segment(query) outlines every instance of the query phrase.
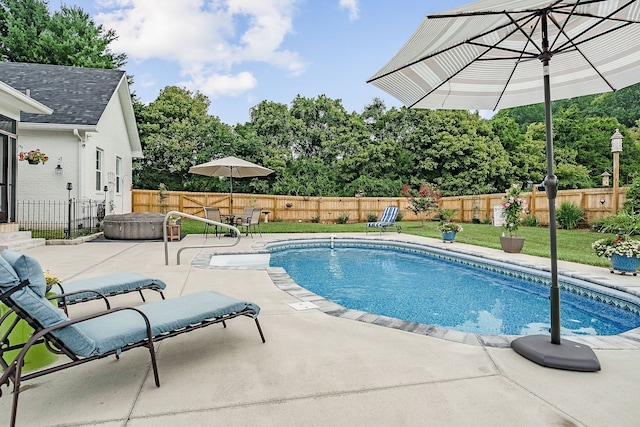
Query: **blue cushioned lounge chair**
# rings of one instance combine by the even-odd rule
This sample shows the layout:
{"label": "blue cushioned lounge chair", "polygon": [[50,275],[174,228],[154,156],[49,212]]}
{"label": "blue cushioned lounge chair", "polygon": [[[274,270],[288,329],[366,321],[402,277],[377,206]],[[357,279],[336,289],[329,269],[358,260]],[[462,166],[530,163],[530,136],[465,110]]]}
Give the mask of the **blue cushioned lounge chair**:
{"label": "blue cushioned lounge chair", "polygon": [[397,231],[401,233],[401,227],[395,223],[398,213],[398,207],[394,206],[389,206],[385,208],[379,221],[375,222],[367,222],[366,227],[367,232],[371,227],[380,229],[380,233],[386,231],[386,228],[389,227],[395,226]]}
{"label": "blue cushioned lounge chair", "polygon": [[[152,290],[158,292],[164,300],[165,298],[163,291],[166,287],[166,283],[158,279],[146,277],[136,273],[128,272],[123,272],[66,282],[53,285],[51,289],[52,292],[64,294],[66,296],[58,298],[59,307],[63,308],[66,313],[66,306],[78,303],[133,292],[139,292],[143,302],[147,302],[142,292],[144,290]],[[8,250],[4,250],[0,255],[12,265],[23,255],[20,253]]]}
{"label": "blue cushioned lounge chair", "polygon": [[[166,283],[158,279],[146,277],[136,273],[128,272],[117,273],[61,283],[52,286],[52,291],[66,295],[57,299],[60,307],[67,311],[66,306],[78,303],[133,292],[139,292],[143,302],[147,302],[142,292],[142,290],[153,290],[158,292],[164,301],[165,297],[163,291],[166,287]],[[21,254],[6,250],[0,255],[11,262],[11,258],[17,258]]]}
{"label": "blue cushioned lounge chair", "polygon": [[[243,315],[254,319],[261,339],[266,342],[257,318],[260,308],[253,303],[232,298],[216,292],[201,292],[139,306],[110,309],[76,319],[70,320],[63,311],[55,307],[45,297],[46,282],[41,268],[36,259],[25,255],[8,259],[0,255],[0,299],[10,310],[0,318],[0,323],[7,322],[11,325],[0,337],[0,363],[3,369],[0,386],[13,384],[13,402],[10,426],[15,426],[21,382],[112,355],[119,357],[120,353],[138,347],[145,347],[149,350],[156,386],[160,387],[154,344],[163,339],[217,323],[226,327],[226,321]],[[44,343],[50,351],[65,356],[71,360],[32,372],[23,373],[22,369],[26,353],[34,344]],[[9,335],[20,319],[25,320],[35,331],[26,343],[12,344],[9,339]],[[18,355],[9,363],[2,358],[10,350],[19,350]],[[14,321],[7,317],[11,313],[17,314]]]}

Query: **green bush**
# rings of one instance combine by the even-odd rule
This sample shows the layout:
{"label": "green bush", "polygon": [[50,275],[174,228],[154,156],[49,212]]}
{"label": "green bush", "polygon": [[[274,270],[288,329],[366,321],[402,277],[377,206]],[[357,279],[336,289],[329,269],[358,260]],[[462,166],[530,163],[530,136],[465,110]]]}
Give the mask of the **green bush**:
{"label": "green bush", "polygon": [[522,219],[522,224],[525,226],[531,227],[535,227],[539,226],[539,221],[535,215],[528,215]]}
{"label": "green bush", "polygon": [[640,177],[636,177],[630,186],[627,190],[625,194],[624,210],[629,213],[634,214],[640,214]]}
{"label": "green bush", "polygon": [[340,224],[347,224],[349,220],[350,216],[348,213],[344,212],[340,213],[336,220],[337,223]]}
{"label": "green bush", "polygon": [[377,214],[373,212],[367,212],[366,214],[366,218],[367,222],[377,222],[378,218]]}
{"label": "green bush", "polygon": [[314,223],[319,223],[320,221],[320,216],[314,216],[311,218],[311,222]]}
{"label": "green bush", "polygon": [[584,212],[580,206],[573,202],[563,202],[557,212],[556,218],[557,222],[561,228],[566,229],[576,229],[580,221],[584,219]]}
{"label": "green bush", "polygon": [[610,233],[632,235],[640,234],[640,214],[636,214],[624,211],[616,215],[608,215],[594,222],[593,227],[599,231],[605,233]]}

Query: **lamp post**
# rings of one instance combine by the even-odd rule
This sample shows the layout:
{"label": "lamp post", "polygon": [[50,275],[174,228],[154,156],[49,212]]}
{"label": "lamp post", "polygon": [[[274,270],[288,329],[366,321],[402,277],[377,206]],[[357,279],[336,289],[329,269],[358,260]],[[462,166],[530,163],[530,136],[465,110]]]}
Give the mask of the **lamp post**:
{"label": "lamp post", "polygon": [[613,213],[616,214],[618,213],[618,209],[619,203],[618,199],[619,185],[619,154],[622,150],[623,135],[621,135],[618,128],[611,137],[611,150],[613,154]]}
{"label": "lamp post", "polygon": [[68,182],[66,186],[66,188],[68,192],[68,222],[66,231],[65,236],[66,240],[71,238],[71,222],[72,214],[71,216],[72,205],[71,192],[73,188],[72,183]]}

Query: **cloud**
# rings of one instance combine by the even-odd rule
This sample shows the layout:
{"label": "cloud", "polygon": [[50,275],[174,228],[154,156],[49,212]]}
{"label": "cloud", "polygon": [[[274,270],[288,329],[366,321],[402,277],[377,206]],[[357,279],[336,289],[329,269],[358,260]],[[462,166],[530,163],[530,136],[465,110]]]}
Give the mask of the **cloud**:
{"label": "cloud", "polygon": [[347,9],[349,12],[349,19],[352,21],[357,20],[359,17],[359,13],[358,0],[339,0],[339,4],[340,8]]}
{"label": "cloud", "polygon": [[211,98],[215,98],[223,96],[237,96],[254,88],[257,84],[256,78],[249,72],[244,71],[234,75],[227,74],[227,75],[211,73],[203,73],[196,75],[192,75],[192,80],[178,83],[178,86],[183,86],[191,90],[197,90]]}
{"label": "cloud", "polygon": [[246,70],[246,62],[262,62],[284,70],[291,75],[298,75],[304,72],[306,65],[297,53],[281,48],[285,37],[292,32],[297,0],[100,0],[100,11],[94,19],[107,28],[114,29],[120,38],[111,45],[113,51],[126,53],[129,58],[135,61],[158,59],[173,61],[180,65],[181,74],[188,78],[190,87],[199,91],[236,96],[256,86],[256,78]]}

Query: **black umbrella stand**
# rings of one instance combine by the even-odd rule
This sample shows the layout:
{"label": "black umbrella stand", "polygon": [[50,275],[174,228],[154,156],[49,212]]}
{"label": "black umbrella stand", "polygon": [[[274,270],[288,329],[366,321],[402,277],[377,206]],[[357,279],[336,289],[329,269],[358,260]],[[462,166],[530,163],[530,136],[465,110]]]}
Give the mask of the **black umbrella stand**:
{"label": "black umbrella stand", "polygon": [[550,295],[551,317],[551,339],[545,335],[531,335],[518,338],[511,342],[511,348],[524,357],[543,366],[567,370],[592,372],[601,370],[599,361],[591,348],[585,345],[565,339],[561,343],[560,332],[560,290],[558,285],[556,215],[557,178],[554,172],[554,163],[549,65],[551,54],[548,49],[547,17],[542,13],[542,44],[543,52],[540,56],[543,65],[546,139],[547,175],[543,182],[549,203],[550,256],[551,262],[551,284]]}

